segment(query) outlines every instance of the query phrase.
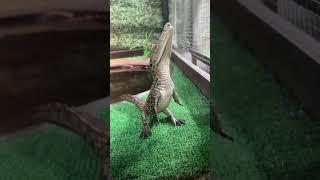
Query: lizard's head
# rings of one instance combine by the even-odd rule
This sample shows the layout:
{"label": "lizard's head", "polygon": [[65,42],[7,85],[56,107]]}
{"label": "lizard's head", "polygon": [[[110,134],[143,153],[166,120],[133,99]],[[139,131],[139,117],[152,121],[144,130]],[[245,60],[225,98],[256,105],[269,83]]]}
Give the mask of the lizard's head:
{"label": "lizard's head", "polygon": [[173,30],[174,29],[172,25],[171,25],[169,22],[165,24],[163,30],[163,32],[167,33],[171,33]]}
{"label": "lizard's head", "polygon": [[152,62],[156,63],[155,62],[159,63],[162,56],[165,55],[169,55],[169,58],[171,54],[172,42],[173,30],[174,30],[173,26],[169,23],[166,23],[160,36],[160,38],[157,43],[153,49],[151,60],[151,64]]}

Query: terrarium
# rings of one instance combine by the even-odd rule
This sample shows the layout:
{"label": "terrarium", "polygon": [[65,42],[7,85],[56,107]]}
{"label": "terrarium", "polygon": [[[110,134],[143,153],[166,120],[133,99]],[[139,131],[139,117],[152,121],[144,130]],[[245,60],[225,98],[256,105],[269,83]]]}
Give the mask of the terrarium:
{"label": "terrarium", "polygon": [[319,34],[319,0],[265,0],[261,1],[233,0],[228,1],[216,0],[212,25],[213,53],[214,81],[211,92],[216,108],[220,126],[234,138],[234,143],[214,134],[211,138],[210,156],[211,162],[211,170],[215,179],[237,179],[241,180],[270,179],[319,179],[320,160],[319,151],[320,144],[319,139],[320,135],[319,120],[320,115],[319,106],[320,98],[319,94],[320,60],[319,51],[320,47]]}
{"label": "terrarium", "polygon": [[115,179],[162,179],[207,177],[209,169],[208,160],[210,155],[208,150],[210,111],[209,103],[210,63],[210,0],[194,1],[177,0],[161,1],[152,0],[142,1],[131,0],[127,1],[112,0],[110,6],[110,14],[111,18],[110,33],[111,56],[110,63],[110,98],[111,102],[110,109],[110,156],[111,176]]}

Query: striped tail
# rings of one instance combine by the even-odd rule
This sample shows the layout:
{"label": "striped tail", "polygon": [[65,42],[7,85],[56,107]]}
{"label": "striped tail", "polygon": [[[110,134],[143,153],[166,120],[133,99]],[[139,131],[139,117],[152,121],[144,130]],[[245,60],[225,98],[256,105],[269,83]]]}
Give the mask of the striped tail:
{"label": "striped tail", "polygon": [[136,97],[132,95],[129,94],[125,94],[120,96],[120,100],[127,101],[132,103],[138,107],[140,111],[143,111],[144,109],[144,102]]}
{"label": "striped tail", "polygon": [[84,138],[87,143],[92,145],[96,147],[100,156],[105,156],[105,149],[107,145],[107,135],[106,126],[103,120],[95,117],[88,113],[67,105],[59,103],[52,103],[54,104],[43,105],[35,109],[32,115],[33,118],[38,120],[56,124],[72,131]]}

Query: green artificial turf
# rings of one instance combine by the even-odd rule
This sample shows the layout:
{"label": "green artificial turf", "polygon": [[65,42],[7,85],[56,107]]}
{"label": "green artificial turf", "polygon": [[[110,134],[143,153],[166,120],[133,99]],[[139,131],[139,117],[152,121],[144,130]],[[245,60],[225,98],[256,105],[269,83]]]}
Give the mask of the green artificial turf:
{"label": "green artificial turf", "polygon": [[132,103],[124,102],[110,106],[110,130],[111,162],[111,171],[113,179],[151,179],[160,178],[171,179],[177,176],[188,176],[197,175],[204,171],[208,171],[208,161],[209,155],[208,151],[209,133],[209,102],[193,84],[175,67],[173,78],[175,84],[176,90],[183,105],[183,108],[172,101],[169,108],[174,115],[179,119],[185,119],[186,125],[179,127],[174,127],[168,118],[162,114],[158,116],[161,122],[158,126],[152,128],[152,136],[144,140],[139,138],[142,126],[139,111]]}
{"label": "green artificial turf", "polygon": [[0,179],[9,180],[88,180],[101,179],[102,165],[102,161],[98,157],[95,150],[93,149],[83,141],[81,137],[60,127],[52,125],[43,131],[29,133],[29,134],[8,139],[0,142]]}
{"label": "green artificial turf", "polygon": [[276,82],[271,74],[263,68],[248,51],[246,48],[240,46],[224,28],[217,18],[215,18],[213,28],[213,56],[215,61],[213,62],[215,89],[210,93],[213,94],[215,103],[218,109],[218,114],[223,128],[235,138],[235,142],[230,142],[214,134],[211,137],[210,148],[211,162],[210,166],[213,173],[217,180],[263,180],[267,179],[278,180],[285,180],[290,179],[299,180],[303,179],[308,180],[320,179],[320,175],[319,171],[320,167],[320,125],[308,117],[296,101]]}

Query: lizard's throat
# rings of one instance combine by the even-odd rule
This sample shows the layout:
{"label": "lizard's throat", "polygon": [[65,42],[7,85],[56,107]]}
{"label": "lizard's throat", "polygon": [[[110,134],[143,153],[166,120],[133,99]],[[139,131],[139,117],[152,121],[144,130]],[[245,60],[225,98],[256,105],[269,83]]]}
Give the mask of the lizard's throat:
{"label": "lizard's throat", "polygon": [[167,64],[162,64],[162,65],[157,67],[156,73],[158,78],[161,79],[171,79],[170,72],[170,65],[169,63]]}
{"label": "lizard's throat", "polygon": [[170,32],[166,38],[162,45],[162,48],[160,48],[160,58],[159,56],[160,62],[159,60],[157,65],[162,64],[169,64],[170,62],[171,53],[172,43],[172,33]]}

